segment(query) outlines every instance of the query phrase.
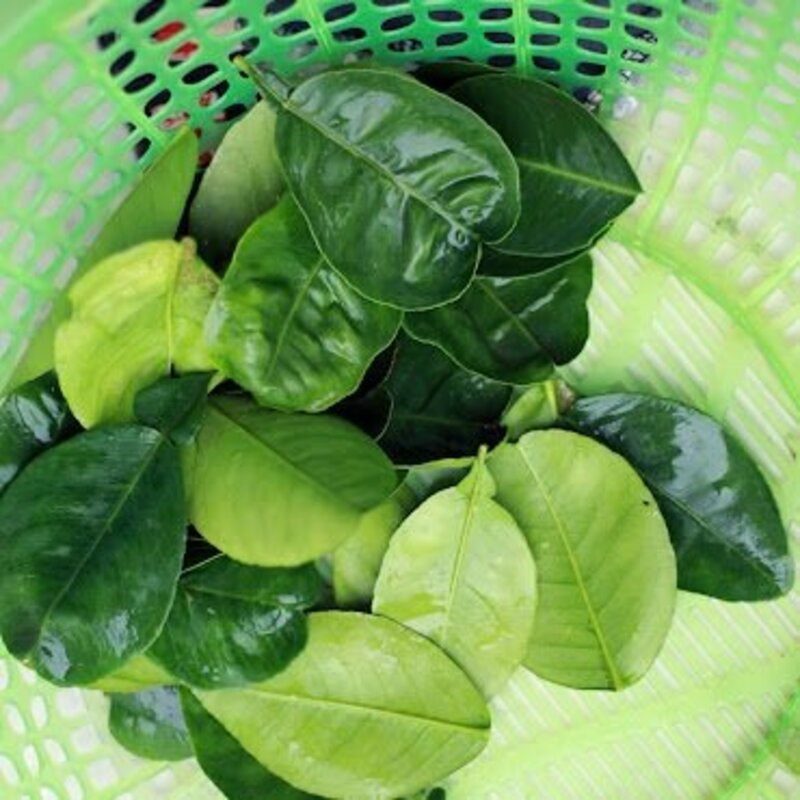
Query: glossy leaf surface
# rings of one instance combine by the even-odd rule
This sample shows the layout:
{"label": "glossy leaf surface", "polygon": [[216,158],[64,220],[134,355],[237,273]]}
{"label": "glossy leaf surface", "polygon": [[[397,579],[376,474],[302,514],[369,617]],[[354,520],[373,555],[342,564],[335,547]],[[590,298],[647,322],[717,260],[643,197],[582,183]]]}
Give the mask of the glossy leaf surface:
{"label": "glossy leaf surface", "polygon": [[[193,182],[198,159],[198,141],[193,131],[187,125],[177,133],[156,161],[148,168],[123,202],[111,216],[90,247],[80,259],[71,280],[73,284],[91,267],[113,254],[147,241],[173,238],[178,228]],[[53,368],[55,361],[54,350],[55,336],[59,325],[70,316],[70,303],[66,292],[62,292],[54,298],[54,305],[47,319],[40,325],[12,379],[12,386],[16,386]]]}
{"label": "glossy leaf surface", "polygon": [[44,453],[29,465],[0,498],[0,544],[6,565],[0,576],[0,631],[9,651],[53,683],[86,685],[117,669],[152,643],[166,618],[173,597],[184,548],[185,511],[179,462],[174,447],[153,429],[130,425],[107,427],[82,434]]}
{"label": "glossy leaf surface", "polygon": [[581,249],[574,252],[549,256],[521,256],[502,252],[489,245],[483,249],[478,271],[478,275],[506,278],[517,278],[540,274],[564,265],[576,259],[585,253],[587,249]]}
{"label": "glossy leaf surface", "polygon": [[183,683],[205,689],[246,685],[263,680],[284,668],[306,643],[306,625],[302,610],[314,604],[321,592],[321,580],[313,566],[308,565],[294,569],[267,569],[239,564],[224,556],[217,556],[185,572],[179,582],[176,598],[161,634],[149,651],[149,656]]}
{"label": "glossy leaf surface", "polygon": [[438,349],[405,337],[400,341],[395,363],[385,385],[393,400],[393,408],[388,427],[380,440],[381,445],[398,464],[410,465],[452,456],[473,455],[482,444],[492,445],[499,441],[503,433],[499,420],[511,394],[509,386],[463,370]]}
{"label": "glossy leaf surface", "polygon": [[519,178],[513,158],[499,136],[471,111],[406,76],[384,70],[362,69],[333,71],[310,78],[285,98],[269,88],[269,75],[258,84],[279,108],[275,139],[288,184],[308,220],[321,251],[337,271],[368,298],[403,308],[428,308],[453,299],[463,291],[476,270],[482,239],[496,241],[509,233],[519,214]]}
{"label": "glossy leaf surface", "polygon": [[369,438],[348,423],[334,417],[283,414],[263,409],[242,398],[212,398],[185,473],[189,475],[192,522],[210,542],[237,561],[265,566],[290,566],[304,563],[335,549],[356,527],[362,513],[384,501],[396,487],[396,473],[386,456]]}
{"label": "glossy leaf surface", "polygon": [[186,444],[194,438],[199,428],[205,407],[211,373],[188,373],[181,376],[163,378],[138,393],[134,400],[134,413],[138,421],[143,424],[158,430],[177,444]]}
{"label": "glossy leaf surface", "polygon": [[393,619],[421,633],[439,645],[461,666],[488,698],[500,690],[525,657],[533,625],[536,600],[536,569],[526,540],[512,516],[492,499],[496,489],[482,457],[461,485],[444,490],[429,498],[405,520],[389,544],[375,589],[373,612]]}
{"label": "glossy leaf surface", "polygon": [[790,590],[794,577],[793,561],[789,555],[787,537],[774,499],[764,478],[744,448],[713,419],[675,401],[635,394],[612,394],[578,400],[566,416],[565,423],[600,441],[623,456],[640,474],[655,495],[669,528],[678,563],[678,583],[680,588],[730,600],[762,600],[779,596]]}
{"label": "glossy leaf surface", "polygon": [[199,693],[201,702],[251,754],[271,771],[303,789],[329,797],[367,797],[384,800],[411,793],[436,782],[479,754],[488,739],[489,713],[476,688],[436,645],[390,619],[347,612],[324,612],[309,616],[309,640],[305,649],[284,672],[266,682],[245,689]]}
{"label": "glossy leaf surface", "polygon": [[142,758],[158,761],[178,761],[192,757],[193,752],[188,730],[184,721],[178,689],[166,686],[146,690],[133,694],[115,694],[110,696],[109,729],[115,740],[130,752]]}
{"label": "glossy leaf surface", "polygon": [[263,102],[259,102],[227,131],[203,177],[192,205],[189,220],[190,232],[197,241],[200,252],[216,270],[227,264],[240,237],[258,217],[276,205],[286,187],[274,143],[275,113]]}
{"label": "glossy leaf surface", "polygon": [[0,493],[4,490],[26,464],[37,455],[52,446],[78,428],[76,423],[59,388],[55,374],[51,372],[18,387],[0,400]]}
{"label": "glossy leaf surface", "polygon": [[103,423],[131,421],[133,414],[133,404],[136,393],[172,371],[185,372],[214,370],[202,340],[202,325],[217,286],[217,278],[195,257],[193,245],[189,240],[181,243],[163,241],[149,242],[111,257],[96,266],[69,291],[73,314],[59,329],[56,341],[56,366],[61,387],[73,412],[86,428]]}
{"label": "glossy leaf surface", "polygon": [[86,688],[111,693],[136,693],[148,689],[173,684],[176,679],[145,654],[138,654],[131,659],[118,669],[89,684]]}
{"label": "glossy leaf surface", "polygon": [[622,458],[590,439],[564,430],[527,433],[516,445],[504,444],[489,456],[488,465],[497,485],[497,501],[513,515],[529,542],[536,563],[538,578],[538,604],[526,665],[543,678],[575,688],[622,689],[644,676],[661,648],[672,619],[676,595],[676,563],[665,524],[652,495],[636,473]]}
{"label": "glossy leaf surface", "polygon": [[434,494],[457,485],[468,475],[475,461],[473,456],[443,459],[422,463],[412,467],[407,471],[403,481],[403,486],[411,493],[415,507],[419,505]]}
{"label": "glossy leaf surface", "polygon": [[475,110],[500,134],[514,155],[520,172],[522,210],[517,227],[495,248],[504,252],[539,256],[569,253],[589,245],[601,231],[634,201],[641,189],[633,171],[615,142],[592,115],[568,95],[542,82],[508,74],[480,76],[463,81],[452,88],[451,96]]}
{"label": "glossy leaf surface", "polygon": [[212,355],[222,370],[254,395],[262,405],[283,410],[322,411],[357,389],[370,363],[394,338],[400,323],[400,312],[364,299],[331,268],[317,248],[303,216],[291,196],[287,195],[278,206],[252,225],[238,245],[231,264],[213,304],[206,325],[206,335]]}
{"label": "glossy leaf surface", "polygon": [[552,373],[554,365],[562,365],[574,359],[582,350],[590,332],[587,302],[592,283],[592,261],[588,254],[573,262],[541,274],[520,278],[477,277],[462,297],[452,303],[429,311],[406,314],[403,326],[412,337],[440,348],[463,368],[502,382],[524,385],[542,380]]}
{"label": "glossy leaf surface", "polygon": [[332,581],[336,605],[341,608],[354,608],[371,602],[377,577],[391,538],[412,506],[413,494],[402,484],[388,500],[362,516],[355,530],[332,554]]}
{"label": "glossy leaf surface", "polygon": [[235,738],[208,712],[190,691],[181,688],[181,699],[184,716],[196,758],[203,772],[223,793],[228,800],[313,800],[314,796],[295,788],[271,773],[243,748]]}

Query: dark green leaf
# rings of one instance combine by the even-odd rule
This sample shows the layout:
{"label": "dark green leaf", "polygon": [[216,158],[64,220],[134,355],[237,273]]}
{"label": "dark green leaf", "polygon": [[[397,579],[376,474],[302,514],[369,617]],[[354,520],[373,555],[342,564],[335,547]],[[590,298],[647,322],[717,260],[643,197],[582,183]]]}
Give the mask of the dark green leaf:
{"label": "dark green leaf", "polygon": [[524,385],[542,380],[552,373],[554,365],[564,365],[580,353],[588,337],[589,325],[587,302],[592,283],[591,256],[585,255],[559,268],[522,278],[478,277],[463,296],[451,304],[428,311],[407,314],[403,326],[412,337],[440,348],[463,368],[502,382]]}
{"label": "dark green leaf", "polygon": [[520,256],[502,252],[487,245],[483,250],[481,260],[479,265],[478,274],[487,276],[513,278],[539,274],[568,263],[576,259],[586,251],[582,249],[569,253],[550,256]]}
{"label": "dark green leaf", "polygon": [[363,298],[334,271],[320,253],[294,200],[288,194],[275,209],[261,217],[241,239],[207,319],[206,334],[212,354],[223,371],[252,393],[262,405],[283,410],[321,411],[356,390],[370,363],[394,338],[400,323],[400,312]]}
{"label": "dark green leaf", "polygon": [[185,444],[193,440],[199,428],[206,403],[209,383],[212,373],[188,373],[182,376],[162,378],[150,386],[138,392],[134,401],[134,413],[139,422],[158,430],[177,444]]}
{"label": "dark green leaf", "polygon": [[542,256],[569,253],[588,246],[607,225],[631,204],[641,189],[636,176],[615,142],[589,112],[567,95],[542,82],[508,74],[474,77],[457,84],[450,92],[454,98],[472,108],[497,130],[515,156],[520,171],[522,212],[516,227],[495,249],[514,254]]}
{"label": "dark green leaf", "polygon": [[395,363],[385,385],[393,399],[393,408],[388,428],[379,442],[397,464],[410,465],[437,459],[474,454],[481,444],[494,445],[501,439],[503,434],[500,418],[511,394],[509,386],[463,370],[438,349],[404,337],[400,342]]}
{"label": "dark green leaf", "polygon": [[104,427],[81,434],[41,455],[26,468],[0,498],[0,547],[5,565],[0,575],[0,631],[9,651],[53,683],[86,685],[117,669],[152,643],[162,626],[172,602],[184,547],[185,512],[183,488],[177,454],[173,446],[155,430],[133,425]]}
{"label": "dark green leaf", "polygon": [[467,476],[475,460],[472,456],[468,457],[442,459],[419,464],[409,469],[405,476],[402,486],[410,492],[413,499],[413,507],[420,505],[423,501],[440,491],[454,486],[459,483]]}
{"label": "dark green leaf", "polygon": [[[194,178],[198,157],[198,143],[193,131],[188,126],[177,133],[157,160],[143,173],[142,178],[107,222],[91,246],[81,258],[71,279],[74,283],[83,273],[100,261],[113,254],[144,242],[157,239],[172,239],[176,233]],[[57,295],[49,316],[40,326],[14,376],[11,385],[15,386],[52,368],[54,363],[54,339],[57,328],[70,314],[70,305],[66,290]]]}
{"label": "dark green leaf", "polygon": [[201,255],[218,270],[226,265],[241,235],[262,214],[277,204],[285,185],[274,144],[275,114],[265,103],[259,102],[228,130],[204,175],[191,209],[189,224],[191,233],[197,241]]}
{"label": "dark green leaf", "polygon": [[679,588],[729,600],[765,600],[789,592],[794,580],[794,566],[777,506],[765,479],[743,447],[713,419],[675,401],[635,394],[612,394],[578,400],[565,417],[564,423],[595,438],[625,457],[649,485],[667,522],[677,557]]}
{"label": "dark green leaf", "polygon": [[174,604],[161,634],[148,654],[168,672],[186,684],[205,689],[240,686],[266,679],[283,669],[302,648],[306,639],[306,624],[302,610],[314,604],[322,592],[321,579],[312,564],[294,569],[267,569],[239,564],[223,556],[217,556],[185,572],[180,581]]}
{"label": "dark green leaf", "polygon": [[23,467],[37,455],[78,429],[78,425],[72,416],[59,388],[55,373],[50,372],[19,387],[0,400],[0,493],[4,490]]}
{"label": "dark green leaf", "polygon": [[477,62],[457,61],[440,61],[420,65],[412,74],[418,80],[439,92],[446,92],[456,84],[466,79],[482,75],[502,73],[502,71],[489,65]]}
{"label": "dark green leaf", "polygon": [[393,401],[391,396],[384,386],[379,386],[367,394],[359,397],[347,398],[336,406],[333,410],[336,414],[359,428],[372,438],[379,439],[386,430],[391,417]]}
{"label": "dark green leaf", "polygon": [[183,716],[178,689],[174,687],[158,687],[131,694],[110,694],[109,730],[116,741],[130,752],[142,758],[158,761],[178,761],[193,757],[192,746]]}
{"label": "dark green leaf", "polygon": [[517,167],[499,136],[469,110],[404,75],[383,70],[361,69],[329,72],[304,81],[288,98],[273,88],[274,80],[256,77],[260,87],[279,108],[275,140],[288,184],[309,222],[313,234],[324,256],[352,285],[370,299],[403,308],[424,309],[452,300],[464,290],[476,271],[482,239],[493,241],[503,238],[515,224],[519,212]]}
{"label": "dark green leaf", "polygon": [[180,692],[184,716],[198,763],[205,774],[223,793],[228,800],[312,800],[316,797],[293,787],[268,771],[265,767],[244,749],[222,724],[209,714],[191,692],[182,688]]}
{"label": "dark green leaf", "polygon": [[205,538],[237,561],[265,566],[293,566],[311,561],[335,549],[352,532],[362,513],[384,501],[396,487],[397,477],[391,462],[375,443],[351,424],[332,416],[289,414],[265,410],[242,397],[217,397],[210,401],[196,444],[186,453],[184,464],[189,488],[191,520]]}

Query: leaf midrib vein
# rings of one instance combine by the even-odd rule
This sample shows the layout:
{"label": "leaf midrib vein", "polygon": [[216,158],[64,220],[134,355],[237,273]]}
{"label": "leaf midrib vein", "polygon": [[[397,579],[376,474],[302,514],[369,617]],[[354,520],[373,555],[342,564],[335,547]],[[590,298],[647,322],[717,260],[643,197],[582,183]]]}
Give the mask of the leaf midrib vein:
{"label": "leaf midrib vein", "polygon": [[604,189],[613,193],[628,197],[637,197],[639,192],[631,189],[580,173],[573,172],[521,156],[515,156],[517,163],[527,167],[533,170],[556,176],[561,177],[599,189]]}
{"label": "leaf midrib vein", "polygon": [[343,708],[359,712],[365,712],[376,715],[415,721],[471,733],[475,734],[486,731],[487,727],[453,722],[410,712],[378,708],[348,701],[319,698],[313,698],[301,695],[266,691],[262,689],[256,690],[243,690],[243,693],[260,697],[267,694],[270,699],[279,702],[303,704],[322,707]]}
{"label": "leaf midrib vein", "polygon": [[735,547],[732,543],[728,542],[712,527],[689,506],[661,487],[648,481],[653,492],[666,498],[689,517],[700,527],[705,530],[726,549],[736,554],[744,561],[751,565],[758,572],[772,582],[776,582],[776,576],[764,568],[758,560],[754,558],[745,550]]}
{"label": "leaf midrib vein", "polygon": [[276,366],[285,338],[302,301],[303,301],[308,293],[313,282],[325,262],[325,257],[321,255],[312,268],[308,277],[304,282],[286,315],[278,334],[273,352],[265,372],[264,381],[268,382],[272,376]]}
{"label": "leaf midrib vein", "polygon": [[476,284],[484,293],[510,320],[515,328],[540,352],[546,352],[546,350],[530,330],[524,326],[517,316],[499,297],[489,285],[489,282],[483,279],[477,279]]}
{"label": "leaf midrib vein", "polygon": [[526,467],[534,479],[547,506],[548,511],[553,520],[576,579],[577,584],[588,613],[613,685],[616,690],[622,688],[624,684],[613,660],[596,612],[590,598],[575,556],[560,518],[554,509],[552,501],[538,473],[528,458],[523,448],[517,449]]}

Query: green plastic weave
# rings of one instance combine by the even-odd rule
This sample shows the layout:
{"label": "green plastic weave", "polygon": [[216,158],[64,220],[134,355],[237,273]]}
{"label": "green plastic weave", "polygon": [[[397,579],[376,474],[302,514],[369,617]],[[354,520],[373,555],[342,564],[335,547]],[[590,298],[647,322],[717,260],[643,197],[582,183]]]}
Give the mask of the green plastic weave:
{"label": "green plastic weave", "polygon": [[[163,148],[175,126],[186,120],[201,133],[205,151],[212,151],[230,120],[254,101],[254,92],[230,63],[231,54],[244,52],[285,72],[361,57],[399,64],[464,56],[547,77],[595,106],[629,155],[647,191],[598,249],[590,344],[566,375],[579,389],[644,388],[683,399],[723,419],[755,455],[775,489],[796,550],[800,541],[800,197],[800,4],[795,0],[355,0],[107,0],[2,0],[0,15],[0,385],[6,382],[48,303],[66,285],[77,256],[146,164]],[[620,695],[575,692],[547,684],[522,670],[493,706],[495,730],[488,752],[448,783],[448,800],[788,800],[800,797],[800,592],[779,602],[736,606],[683,594],[666,649],[645,681]],[[135,760],[114,745],[105,729],[105,700],[97,693],[54,689],[0,654],[0,799],[5,800],[197,800],[219,796],[191,762],[172,767]]]}

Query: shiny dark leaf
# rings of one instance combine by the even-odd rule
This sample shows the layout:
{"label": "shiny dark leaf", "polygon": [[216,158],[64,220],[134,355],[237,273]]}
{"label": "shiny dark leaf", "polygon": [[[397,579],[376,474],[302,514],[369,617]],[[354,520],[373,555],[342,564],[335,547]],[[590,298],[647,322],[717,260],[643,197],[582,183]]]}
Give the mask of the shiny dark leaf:
{"label": "shiny dark leaf", "polygon": [[186,444],[194,438],[199,428],[205,406],[211,373],[188,373],[181,376],[163,378],[138,393],[134,401],[134,413],[138,421],[161,432],[177,444]]}
{"label": "shiny dark leaf", "polygon": [[191,758],[193,754],[192,746],[183,716],[178,690],[174,687],[158,687],[135,693],[110,695],[109,730],[116,741],[131,753],[142,758],[158,761],[178,761]]}
{"label": "shiny dark leaf", "polygon": [[156,637],[169,611],[182,560],[186,519],[182,481],[176,450],[159,432],[135,425],[109,426],[84,433],[48,451],[31,462],[0,498],[0,547],[5,565],[0,575],[0,630],[8,650],[50,681],[61,685],[87,685],[123,666],[133,656],[146,649]]}
{"label": "shiny dark leaf", "polygon": [[500,134],[514,155],[520,172],[522,210],[517,227],[495,248],[511,254],[543,256],[574,252],[589,245],[603,229],[633,202],[640,190],[635,174],[615,142],[591,114],[569,96],[544,83],[509,74],[477,76],[456,84],[450,92],[453,97],[476,111]]}
{"label": "shiny dark leaf", "polygon": [[400,312],[363,298],[333,270],[320,253],[294,200],[288,194],[277,207],[254,222],[240,242],[207,319],[206,334],[214,358],[222,370],[254,395],[260,404],[283,410],[321,411],[356,390],[372,360],[394,339],[400,323]]}
{"label": "shiny dark leaf", "polygon": [[60,391],[55,373],[50,372],[17,388],[0,400],[0,493],[6,488],[24,466],[36,456],[73,432],[79,429]]}
{"label": "shiny dark leaf", "polygon": [[581,256],[586,251],[583,249],[570,253],[548,256],[520,256],[502,252],[487,245],[483,250],[481,260],[479,265],[478,274],[487,276],[512,278],[538,274],[566,264]]}
{"label": "shiny dark leaf", "polygon": [[431,88],[441,92],[446,92],[456,84],[466,79],[482,75],[499,73],[503,72],[484,63],[463,61],[442,61],[433,63],[422,64],[412,73],[415,78]]}
{"label": "shiny dark leaf", "polygon": [[788,592],[793,584],[794,568],[778,509],[766,481],[744,448],[713,419],[675,401],[635,394],[612,394],[578,400],[564,418],[565,424],[595,438],[625,457],[644,479],[655,496],[666,521],[677,557],[679,588],[729,600],[749,601],[773,598]]}
{"label": "shiny dark leaf", "polygon": [[502,438],[503,430],[499,420],[512,392],[509,386],[463,370],[438,349],[404,337],[400,342],[395,363],[385,385],[393,399],[392,413],[388,427],[379,443],[398,464],[409,465],[442,458],[475,454],[481,444],[494,445]]}
{"label": "shiny dark leaf", "polygon": [[428,311],[406,314],[404,328],[412,337],[440,348],[462,367],[492,379],[518,385],[524,385],[542,380],[552,373],[554,365],[562,365],[574,359],[582,350],[590,332],[587,302],[592,283],[591,256],[585,255],[559,268],[522,278],[478,277],[463,296],[451,304]]}
{"label": "shiny dark leaf", "polygon": [[472,112],[405,75],[381,70],[361,69],[327,72],[307,80],[290,94],[275,88],[275,76],[255,76],[261,90],[278,109],[276,143],[289,188],[297,200],[325,257],[353,286],[369,298],[401,308],[429,308],[456,298],[466,287],[476,270],[482,240],[495,241],[505,237],[518,217],[518,170],[510,153],[498,135]]}
{"label": "shiny dark leaf", "polygon": [[238,686],[263,680],[283,669],[302,648],[306,639],[306,624],[302,610],[314,604],[322,593],[321,579],[312,564],[292,569],[267,569],[239,564],[224,556],[217,556],[185,572],[180,581],[175,601],[162,633],[148,653],[151,657],[179,680],[194,687],[209,689]]}
{"label": "shiny dark leaf", "polygon": [[223,793],[228,800],[312,800],[316,797],[293,787],[270,772],[241,746],[222,724],[209,714],[189,690],[184,688],[180,690],[184,716],[198,763],[205,774]]}

